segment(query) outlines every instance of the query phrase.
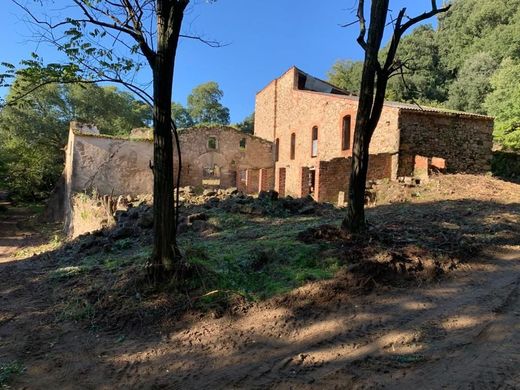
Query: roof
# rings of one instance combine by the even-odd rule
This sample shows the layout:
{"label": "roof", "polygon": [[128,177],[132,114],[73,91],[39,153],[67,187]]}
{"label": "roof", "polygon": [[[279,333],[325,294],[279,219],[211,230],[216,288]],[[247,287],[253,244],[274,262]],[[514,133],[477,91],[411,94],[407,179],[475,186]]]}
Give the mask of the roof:
{"label": "roof", "polygon": [[[396,108],[400,110],[421,113],[426,113],[439,114],[449,116],[461,116],[470,118],[494,120],[494,118],[490,116],[474,113],[452,110],[445,108],[422,106],[418,104],[414,104],[392,101],[385,100],[384,106],[389,107]],[[354,102],[359,102],[359,97],[328,82],[312,76],[295,66],[293,66],[276,79],[277,80],[286,75],[290,70],[294,69],[300,74],[311,78],[323,86],[328,86],[332,92],[328,92],[325,88],[306,88],[307,84],[302,88],[296,89],[300,92],[303,92],[326,95],[340,99],[350,100]]]}

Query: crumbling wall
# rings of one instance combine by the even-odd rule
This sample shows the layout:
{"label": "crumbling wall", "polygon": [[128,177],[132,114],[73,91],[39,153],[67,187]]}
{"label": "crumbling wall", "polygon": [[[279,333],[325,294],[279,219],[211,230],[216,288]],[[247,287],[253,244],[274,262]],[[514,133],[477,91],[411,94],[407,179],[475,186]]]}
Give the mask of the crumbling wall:
{"label": "crumbling wall", "polygon": [[434,157],[445,159],[447,172],[483,173],[489,171],[491,167],[493,119],[489,117],[470,114],[444,112],[442,113],[423,111],[402,110],[400,114],[399,125],[401,133],[400,138],[399,176],[410,176],[413,172],[413,168],[415,156]]}
{"label": "crumbling wall", "polygon": [[[348,157],[346,158],[338,158],[327,161],[320,161],[319,164],[316,177],[316,201],[323,202],[338,203],[340,192],[344,193],[344,198],[347,198],[351,170],[352,158]],[[368,180],[389,179],[391,178],[396,155],[392,154],[375,154],[370,156],[367,177]]]}
{"label": "crumbling wall", "polygon": [[[240,175],[244,176],[244,172],[251,169],[274,168],[272,143],[265,140],[226,126],[220,127],[199,127],[183,130],[179,134],[183,161],[183,167],[181,177],[182,185],[225,188],[241,186]],[[254,187],[258,189],[258,180]]]}

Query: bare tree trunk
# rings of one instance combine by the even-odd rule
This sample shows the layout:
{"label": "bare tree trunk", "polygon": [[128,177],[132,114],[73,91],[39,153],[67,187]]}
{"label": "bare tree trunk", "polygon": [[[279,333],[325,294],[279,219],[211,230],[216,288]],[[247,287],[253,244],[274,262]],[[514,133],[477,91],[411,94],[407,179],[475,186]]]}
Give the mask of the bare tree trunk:
{"label": "bare tree trunk", "polygon": [[[371,118],[374,99],[374,90],[376,77],[379,67],[378,56],[385,26],[389,0],[373,0],[371,9],[370,24],[365,51],[365,55],[354,136],[352,164],[349,189],[347,214],[342,224],[344,229],[354,233],[358,233],[366,230],[366,221],[364,211],[365,190],[369,158],[369,145],[375,127]],[[364,19],[362,23],[364,28]]]}
{"label": "bare tree trunk", "polygon": [[[154,160],[153,164],[154,180],[154,236],[153,253],[148,265],[150,278],[155,282],[179,275],[182,270],[181,254],[177,244],[176,235],[176,203],[174,197],[174,175],[171,103],[173,84],[174,63],[184,8],[172,9],[166,13],[166,9],[172,5],[158,5],[157,51],[153,68],[154,90],[153,94],[154,104]],[[157,3],[169,3],[164,1]]]}
{"label": "bare tree trunk", "polygon": [[371,0],[371,6],[370,21],[367,39],[365,42],[366,25],[364,15],[364,0],[359,0],[358,7],[358,17],[360,25],[360,33],[357,40],[365,52],[361,85],[354,135],[352,166],[349,187],[347,213],[342,223],[342,228],[352,233],[363,233],[367,228],[364,210],[365,191],[369,160],[369,145],[380,118],[382,112],[388,79],[394,72],[402,70],[402,64],[394,64],[394,60],[401,37],[408,28],[422,20],[428,19],[438,13],[447,11],[450,7],[449,5],[439,9],[435,0],[431,0],[431,10],[413,18],[408,18],[407,22],[402,24],[406,9],[402,8],[394,22],[394,31],[385,62],[381,65],[378,58],[387,18],[389,0]]}

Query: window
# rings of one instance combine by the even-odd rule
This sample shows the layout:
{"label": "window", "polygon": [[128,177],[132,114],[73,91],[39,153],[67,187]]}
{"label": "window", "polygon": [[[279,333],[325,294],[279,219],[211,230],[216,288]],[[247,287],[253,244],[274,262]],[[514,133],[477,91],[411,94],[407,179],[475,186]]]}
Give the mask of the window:
{"label": "window", "polygon": [[246,147],[246,138],[242,138],[239,143],[239,145],[240,149],[245,149]]}
{"label": "window", "polygon": [[348,150],[350,149],[351,127],[351,115],[347,115],[343,117],[342,126],[342,150]]}
{"label": "window", "polygon": [[290,153],[290,159],[293,160],[295,159],[295,140],[296,136],[295,133],[292,133],[291,136]]}
{"label": "window", "polygon": [[216,150],[217,148],[217,139],[214,137],[209,137],[207,144],[208,149],[212,150]]}
{"label": "window", "polygon": [[316,157],[318,154],[318,126],[317,128],[316,126],[312,128],[312,142],[311,153],[311,157]]}
{"label": "window", "polygon": [[275,161],[278,161],[279,159],[279,148],[280,142],[278,137],[275,141]]}

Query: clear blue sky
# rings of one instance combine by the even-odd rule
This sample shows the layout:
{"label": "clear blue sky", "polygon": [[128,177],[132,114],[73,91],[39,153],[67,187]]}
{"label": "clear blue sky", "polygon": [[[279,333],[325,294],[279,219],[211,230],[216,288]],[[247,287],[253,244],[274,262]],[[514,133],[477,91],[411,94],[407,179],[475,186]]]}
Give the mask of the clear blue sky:
{"label": "clear blue sky", "polygon": [[[355,40],[358,32],[358,25],[343,28],[338,25],[355,20],[353,10],[356,0],[220,0],[209,5],[205,0],[195,0],[185,21],[185,31],[230,44],[220,48],[211,48],[196,41],[182,40],[178,51],[174,85],[174,100],[185,105],[187,96],[195,85],[211,80],[217,81],[224,92],[223,104],[230,108],[232,122],[240,121],[254,110],[255,94],[273,79],[293,65],[317,77],[326,78],[327,71],[337,59],[362,59],[362,53]],[[21,59],[28,58],[32,51],[36,51],[48,61],[57,61],[55,49],[32,42],[30,28],[24,21],[25,15],[9,0],[0,0],[0,62],[18,63]],[[429,9],[430,0],[390,0],[394,16],[401,7],[407,7],[409,15],[415,15]],[[55,0],[56,6],[70,4],[71,0]]]}

